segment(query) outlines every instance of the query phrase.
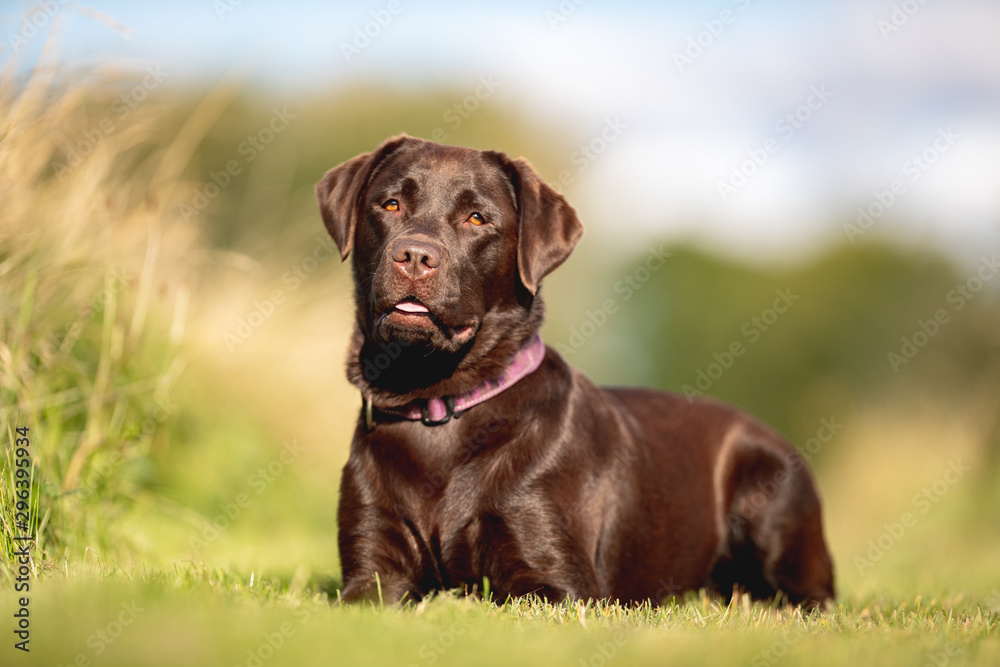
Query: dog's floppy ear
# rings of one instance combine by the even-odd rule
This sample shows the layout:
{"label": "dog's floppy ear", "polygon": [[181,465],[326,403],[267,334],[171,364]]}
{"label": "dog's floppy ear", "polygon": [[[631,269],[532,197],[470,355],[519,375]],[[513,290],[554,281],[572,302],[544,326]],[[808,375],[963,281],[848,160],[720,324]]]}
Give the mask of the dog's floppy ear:
{"label": "dog's floppy ear", "polygon": [[574,210],[562,196],[540,178],[530,164],[522,158],[511,160],[504,155],[505,166],[514,188],[518,212],[517,264],[521,281],[532,294],[536,293],[541,279],[555,269],[567,259],[583,232],[583,227]]}
{"label": "dog's floppy ear", "polygon": [[359,211],[359,199],[376,166],[406,142],[416,140],[404,134],[388,139],[372,152],[361,154],[329,170],[317,184],[315,188],[325,226],[335,241],[341,253],[342,260],[346,259],[352,250]]}

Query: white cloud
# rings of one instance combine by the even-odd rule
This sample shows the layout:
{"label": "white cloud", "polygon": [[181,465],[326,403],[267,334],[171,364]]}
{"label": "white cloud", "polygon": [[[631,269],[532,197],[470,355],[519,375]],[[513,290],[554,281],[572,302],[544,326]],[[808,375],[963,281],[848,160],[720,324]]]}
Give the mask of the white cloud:
{"label": "white cloud", "polygon": [[[493,74],[505,84],[496,101],[511,102],[586,141],[608,117],[621,116],[630,128],[584,175],[570,193],[597,233],[601,224],[614,236],[621,217],[651,234],[700,234],[751,252],[800,249],[821,239],[898,175],[907,157],[929,145],[938,129],[952,124],[962,135],[962,142],[902,198],[893,213],[909,216],[914,233],[932,233],[958,248],[969,245],[969,236],[1000,221],[1000,43],[996,36],[1000,5],[992,1],[929,2],[886,40],[877,27],[900,1],[823,3],[729,3],[585,3],[553,31],[544,14],[559,4],[512,3],[501,7],[439,2],[409,3],[354,61],[346,62],[339,47],[385,3],[345,6],[337,3],[244,4],[220,22],[207,4],[145,5],[107,1],[96,5],[136,29],[136,38],[127,43],[99,28],[73,40],[78,54],[124,54],[165,62],[178,79],[208,70],[224,71],[269,44],[274,52],[260,70],[265,80],[306,89],[359,77],[421,85]],[[722,202],[715,183],[775,132],[775,121],[801,104],[812,85],[826,84],[836,95],[797,134],[787,139],[731,201]],[[713,27],[725,8],[735,17],[718,35],[702,35],[703,52],[680,73],[671,55]]]}

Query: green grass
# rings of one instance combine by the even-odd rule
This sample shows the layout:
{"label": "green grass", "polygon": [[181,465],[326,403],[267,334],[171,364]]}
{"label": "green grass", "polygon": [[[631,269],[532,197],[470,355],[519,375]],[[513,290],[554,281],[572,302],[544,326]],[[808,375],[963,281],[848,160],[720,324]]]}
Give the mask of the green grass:
{"label": "green grass", "polygon": [[379,609],[373,605],[342,607],[328,597],[332,584],[319,584],[301,570],[289,579],[277,580],[181,564],[168,571],[121,570],[107,565],[77,565],[46,576],[32,592],[32,652],[17,664],[69,665],[81,655],[95,665],[594,665],[810,664],[943,665],[997,664],[1000,659],[1000,596],[987,602],[967,599],[860,599],[849,596],[834,609],[804,615],[800,610],[736,598],[727,606],[712,598],[696,595],[660,607],[583,603],[555,606],[530,598],[494,603],[450,593],[401,608]]}

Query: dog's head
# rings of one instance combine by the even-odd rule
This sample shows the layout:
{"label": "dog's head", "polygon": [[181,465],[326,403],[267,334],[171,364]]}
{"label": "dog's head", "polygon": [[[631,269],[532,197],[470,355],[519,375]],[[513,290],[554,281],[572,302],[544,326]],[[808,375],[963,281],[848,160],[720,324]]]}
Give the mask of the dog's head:
{"label": "dog's head", "polygon": [[568,257],[583,230],[578,218],[564,198],[543,182],[525,160],[512,160],[502,153],[447,146],[403,135],[389,139],[371,153],[362,154],[330,170],[316,186],[323,220],[345,259],[353,252],[359,329],[367,343],[399,343],[446,354],[466,353],[478,345],[490,349],[514,327],[522,327],[533,311],[540,280]]}

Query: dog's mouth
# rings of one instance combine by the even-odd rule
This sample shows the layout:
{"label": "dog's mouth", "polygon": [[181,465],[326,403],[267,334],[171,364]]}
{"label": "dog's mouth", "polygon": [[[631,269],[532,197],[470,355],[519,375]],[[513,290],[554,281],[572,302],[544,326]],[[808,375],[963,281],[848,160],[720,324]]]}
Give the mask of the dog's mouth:
{"label": "dog's mouth", "polygon": [[433,316],[429,308],[415,298],[409,297],[396,303],[383,317],[386,323],[410,329],[437,329],[439,325],[437,318]]}
{"label": "dog's mouth", "polygon": [[414,298],[408,298],[399,302],[394,306],[394,310],[411,315],[422,314],[430,316],[430,310],[418,300]]}
{"label": "dog's mouth", "polygon": [[424,304],[414,297],[407,297],[395,303],[392,309],[380,316],[377,321],[377,325],[387,325],[398,332],[407,331],[413,333],[423,332],[425,336],[434,337],[433,333],[442,332],[449,343],[461,345],[471,339],[475,332],[475,326],[471,324],[464,324],[456,326],[448,326]]}

